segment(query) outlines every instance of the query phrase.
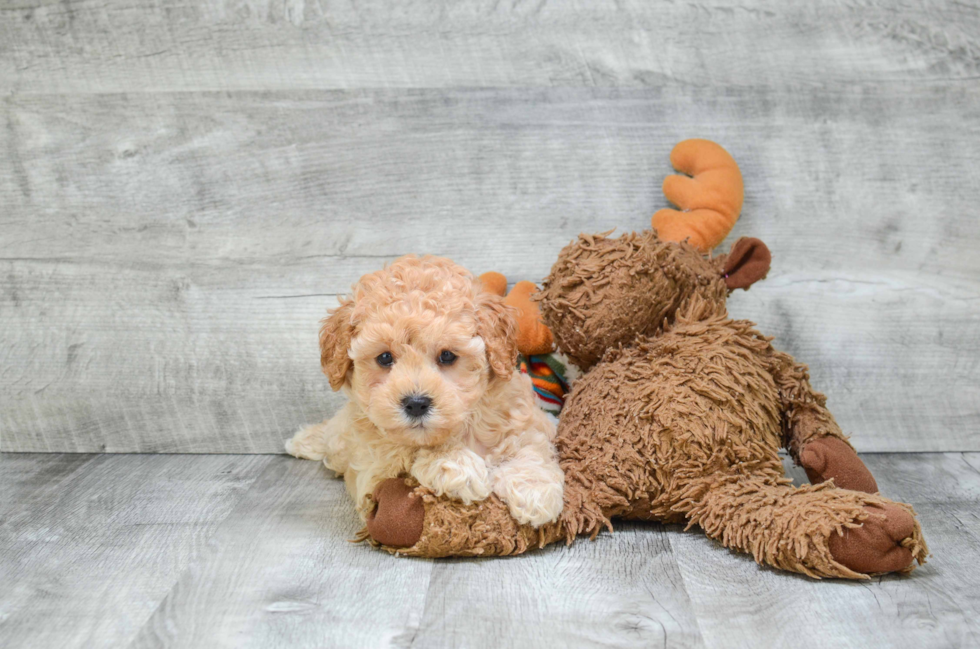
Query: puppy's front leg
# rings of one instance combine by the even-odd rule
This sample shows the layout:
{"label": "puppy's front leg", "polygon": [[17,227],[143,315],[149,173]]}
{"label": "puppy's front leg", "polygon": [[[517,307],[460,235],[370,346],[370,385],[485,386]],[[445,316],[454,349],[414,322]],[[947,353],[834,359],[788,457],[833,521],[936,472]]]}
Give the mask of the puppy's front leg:
{"label": "puppy's front leg", "polygon": [[494,469],[493,490],[507,505],[512,516],[519,522],[537,527],[556,520],[563,507],[564,474],[557,461],[553,448],[549,443],[546,447],[534,446],[523,448]]}
{"label": "puppy's front leg", "polygon": [[430,489],[438,495],[443,495],[461,500],[466,504],[486,499],[491,493],[488,468],[483,458],[472,450],[457,444],[429,449],[423,449],[417,455],[411,470],[412,476],[418,480],[421,485]]}
{"label": "puppy's front leg", "polygon": [[339,474],[345,473],[348,468],[350,455],[346,438],[349,432],[350,422],[349,404],[346,405],[331,418],[323,422],[305,427],[296,433],[285,445],[286,452],[301,459],[323,460],[325,466]]}

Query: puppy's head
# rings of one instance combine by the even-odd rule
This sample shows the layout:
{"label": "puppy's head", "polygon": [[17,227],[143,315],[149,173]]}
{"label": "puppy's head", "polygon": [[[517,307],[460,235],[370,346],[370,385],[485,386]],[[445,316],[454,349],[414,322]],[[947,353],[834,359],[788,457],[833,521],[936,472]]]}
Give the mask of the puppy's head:
{"label": "puppy's head", "polygon": [[320,333],[321,364],[334,390],[343,388],[374,424],[393,440],[409,445],[428,446],[441,444],[457,431],[492,380],[511,378],[517,358],[515,318],[499,296],[482,291],[469,272],[445,258],[409,256],[400,258],[383,270],[364,276],[323,323]]}

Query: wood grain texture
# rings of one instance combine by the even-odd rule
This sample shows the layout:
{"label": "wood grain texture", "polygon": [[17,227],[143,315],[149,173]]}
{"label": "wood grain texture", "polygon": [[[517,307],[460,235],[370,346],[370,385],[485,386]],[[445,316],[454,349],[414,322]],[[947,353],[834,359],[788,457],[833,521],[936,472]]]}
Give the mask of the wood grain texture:
{"label": "wood grain texture", "polygon": [[210,557],[188,570],[143,629],[133,647],[322,646],[518,647],[557,643],[567,646],[703,646],[662,527],[626,525],[621,533],[571,548],[555,547],[515,559],[428,561],[393,557],[364,545],[347,544],[360,526],[341,481],[325,479],[329,473],[318,463],[276,457],[212,541]]}
{"label": "wood grain texture", "polygon": [[669,536],[662,526],[622,523],[614,534],[570,547],[555,546],[510,560],[448,560],[435,563],[426,596],[424,613],[411,645],[423,647],[483,646],[487,647],[576,646],[631,647],[704,647],[695,617],[670,547]]}
{"label": "wood grain texture", "polygon": [[886,577],[863,582],[817,581],[757,566],[749,557],[732,553],[697,532],[651,524],[624,524],[613,534],[507,559],[429,561],[393,557],[362,544],[347,543],[360,527],[343,485],[318,464],[284,457],[229,456],[2,454],[0,462],[0,644],[5,647],[125,646],[142,647],[430,647],[621,646],[968,647],[980,642],[980,519],[980,453],[906,454],[864,455],[885,493],[916,505],[932,554],[928,564],[907,577]]}
{"label": "wood grain texture", "polygon": [[[669,538],[707,646],[725,647],[768,646],[819,647],[956,647],[975,646],[980,640],[980,598],[975,591],[980,575],[980,537],[977,533],[980,480],[976,453],[865,455],[865,459],[884,495],[914,504],[932,554],[928,563],[908,577],[880,577],[866,582],[818,581],[760,568],[749,557],[734,554],[700,534],[671,531]],[[806,483],[802,470],[795,469],[795,479]]]}
{"label": "wood grain texture", "polygon": [[972,215],[980,201],[980,88],[975,84],[868,84],[844,88],[698,89],[383,90],[8,96],[0,106],[0,148],[10,161],[0,172],[0,383],[0,445],[10,451],[278,452],[292,430],[331,413],[339,404],[317,369],[316,322],[357,277],[406,252],[449,255],[475,272],[497,269],[513,280],[543,278],[560,248],[580,231],[647,228],[651,212],[665,204],[659,190],[671,145],[690,135],[712,138],[729,148],[742,165],[747,191],[744,213],[732,236],[760,236],[775,252],[770,279],[730,299],[732,314],[755,320],[779,345],[808,364],[842,426],[861,450],[967,450],[980,448],[980,224]]}
{"label": "wood grain texture", "polygon": [[433,562],[423,560],[398,559],[362,544],[348,543],[362,527],[341,481],[327,478],[330,473],[319,463],[276,456],[210,543],[209,557],[192,566],[148,620],[133,647],[344,647],[408,645],[422,617]]}
{"label": "wood grain texture", "polygon": [[819,87],[843,83],[974,80],[980,75],[980,13],[975,2],[929,2],[736,0],[700,3],[545,0],[539,2],[441,1],[406,4],[397,0],[325,3],[312,0],[211,0],[195,4],[172,0],[86,0],[82,1],[22,0],[0,10],[0,93],[99,92],[387,87],[520,86],[765,86],[799,84]]}
{"label": "wood grain texture", "polygon": [[270,459],[266,456],[162,456],[4,455],[0,457],[0,579],[0,645],[7,647],[72,647],[125,646],[142,627],[186,567],[202,553],[211,535]]}

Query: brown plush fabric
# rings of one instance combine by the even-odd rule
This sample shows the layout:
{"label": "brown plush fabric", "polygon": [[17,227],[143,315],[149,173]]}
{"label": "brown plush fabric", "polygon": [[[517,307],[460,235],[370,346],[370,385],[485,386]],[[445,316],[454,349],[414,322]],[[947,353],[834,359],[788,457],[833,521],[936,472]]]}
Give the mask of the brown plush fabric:
{"label": "brown plush fabric", "polygon": [[729,290],[742,289],[748,289],[752,284],[765,278],[771,265],[771,254],[768,248],[761,240],[753,238],[741,238],[735,244],[726,259],[723,270],[726,285]]}
{"label": "brown plush fabric", "polygon": [[[710,537],[718,539],[727,547],[751,553],[758,563],[805,574],[812,577],[839,577],[861,579],[871,573],[912,570],[913,554],[900,545],[908,537],[910,545],[916,547],[917,557],[924,558],[925,553],[912,518],[910,507],[902,508],[878,496],[838,489],[829,484],[793,488],[785,484],[773,484],[755,479],[730,478],[712,486],[691,512],[691,525],[700,525]],[[875,545],[869,545],[855,535],[871,528],[869,514],[874,510],[868,507],[893,507],[892,517],[899,517],[907,533],[894,540],[875,531]],[[898,551],[908,559],[898,566],[893,555]],[[833,544],[843,533],[850,543]],[[874,523],[884,523],[884,519],[875,517]]]}
{"label": "brown plush fabric", "polygon": [[422,532],[424,517],[424,508],[421,497],[413,492],[418,483],[408,484],[404,479],[394,478],[382,482],[374,491],[372,498],[378,505],[369,517],[366,526],[367,533],[377,542],[394,547],[410,547],[416,543]]}
{"label": "brown plush fabric", "polygon": [[[424,527],[413,546],[388,550],[418,556],[506,555],[584,534],[594,537],[617,517],[689,523],[730,548],[752,554],[758,562],[816,577],[864,578],[875,572],[912,570],[913,559],[923,563],[928,552],[911,508],[868,492],[873,481],[825,406],[825,397],[811,388],[806,367],[778,351],[749,322],[729,319],[725,304],[729,291],[723,271],[727,267],[743,278],[757,276],[762,246],[740,242],[732,256],[707,259],[686,243],[664,242],[651,232],[612,237],[585,234],[562,251],[539,296],[543,316],[561,349],[588,372],[575,383],[561,414],[556,443],[566,479],[564,508],[558,522],[538,529],[517,525],[497,497],[468,506],[417,490],[424,504]],[[816,473],[823,484],[793,488],[785,477],[778,452],[781,446]],[[841,489],[837,481],[865,490]]]}
{"label": "brown plush fabric", "polygon": [[885,502],[875,502],[865,507],[863,524],[859,526],[849,525],[829,537],[829,548],[834,560],[847,565],[857,572],[871,574],[894,572],[911,572],[915,565],[913,559],[925,551],[920,532],[914,518],[914,511],[907,505]]}
{"label": "brown plush fabric", "polygon": [[[562,251],[542,289],[535,297],[540,302],[542,317],[551,329],[560,349],[584,371],[592,367],[608,349],[634,341],[640,336],[653,336],[659,332],[684,301],[698,295],[720,305],[724,304],[726,288],[718,279],[719,269],[687,243],[661,243],[652,231],[639,234],[632,233],[613,239],[600,235],[583,235]],[[597,310],[603,311],[603,318],[592,317]]]}
{"label": "brown plush fabric", "polygon": [[832,437],[822,437],[807,444],[800,456],[799,460],[812,484],[819,484],[833,478],[836,487],[869,493],[877,493],[878,489],[875,479],[848,443],[840,439]]}

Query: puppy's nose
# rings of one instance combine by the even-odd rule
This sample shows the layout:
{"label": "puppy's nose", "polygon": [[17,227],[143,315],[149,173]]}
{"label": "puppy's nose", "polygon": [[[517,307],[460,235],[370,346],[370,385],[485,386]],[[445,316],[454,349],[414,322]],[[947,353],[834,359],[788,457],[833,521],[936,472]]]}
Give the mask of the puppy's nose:
{"label": "puppy's nose", "polygon": [[403,398],[402,403],[403,409],[408,416],[414,418],[419,418],[424,416],[431,407],[432,401],[428,396],[420,395],[410,395]]}

